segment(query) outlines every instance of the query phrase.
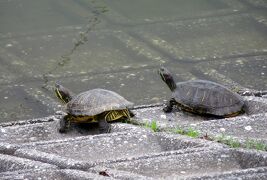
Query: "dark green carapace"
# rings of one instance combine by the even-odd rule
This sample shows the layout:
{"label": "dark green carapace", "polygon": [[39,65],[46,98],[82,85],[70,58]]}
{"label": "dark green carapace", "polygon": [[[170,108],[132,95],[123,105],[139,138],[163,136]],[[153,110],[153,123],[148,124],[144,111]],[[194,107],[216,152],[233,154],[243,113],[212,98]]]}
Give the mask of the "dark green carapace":
{"label": "dark green carapace", "polygon": [[224,86],[214,82],[203,80],[195,80],[177,83],[176,84],[171,74],[164,66],[159,69],[159,73],[162,79],[168,86],[172,92],[172,97],[165,108],[163,110],[166,112],[171,112],[174,106],[180,107],[183,110],[194,113],[211,115],[223,117],[230,117],[235,116],[243,112],[244,112],[244,102],[241,96],[233,92]]}

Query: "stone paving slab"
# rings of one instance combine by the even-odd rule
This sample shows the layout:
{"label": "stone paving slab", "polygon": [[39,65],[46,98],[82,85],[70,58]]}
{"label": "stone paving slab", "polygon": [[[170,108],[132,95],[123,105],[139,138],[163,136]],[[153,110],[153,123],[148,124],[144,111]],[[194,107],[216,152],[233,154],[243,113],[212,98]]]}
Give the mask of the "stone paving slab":
{"label": "stone paving slab", "polygon": [[2,122],[8,119],[10,120],[13,119],[13,120],[18,119],[28,119],[40,117],[45,113],[50,113],[55,112],[50,108],[38,100],[34,94],[30,94],[25,85],[20,84],[16,84],[14,85],[3,86],[0,90],[1,94],[0,93],[0,98],[2,103],[0,105],[0,110],[1,122]]}
{"label": "stone paving slab", "polygon": [[114,133],[107,135],[97,135],[91,137],[71,138],[61,140],[28,144],[22,145],[19,149],[15,151],[14,155],[57,165],[58,166],[66,168],[78,168],[87,169],[95,165],[111,161],[121,161],[125,159],[133,159],[145,156],[149,156],[152,154],[163,155],[167,153],[172,153],[172,151],[196,151],[200,148],[209,148],[223,147],[218,144],[204,141],[198,141],[183,137],[184,136],[176,135],[154,134],[144,129],[132,130],[128,132]]}
{"label": "stone paving slab", "polygon": [[[267,65],[266,61],[267,57],[265,54],[261,56],[248,56],[236,58],[227,59],[223,61],[210,62],[208,63],[206,62],[200,63],[196,66],[194,66],[192,71],[197,76],[203,79],[207,79],[218,82],[223,84],[228,85],[234,90],[236,91],[245,87],[250,89],[267,90],[267,81],[266,77],[267,71]],[[209,68],[206,68],[208,64]]]}
{"label": "stone paving slab", "polygon": [[[251,54],[266,52],[266,34],[264,29],[257,22],[254,18],[247,14],[242,14],[230,16],[206,18],[195,20],[173,22],[163,23],[166,25],[161,24],[157,24],[141,26],[132,29],[131,32],[156,48],[163,53],[169,54],[170,58],[176,61],[194,62],[208,60],[213,60]],[[255,26],[259,26],[262,28],[255,28]]]}
{"label": "stone paving slab", "polygon": [[[49,1],[41,5],[29,0],[14,5],[14,1],[5,1],[1,3],[5,17],[1,18],[2,23],[12,28],[13,32],[1,27],[0,37],[1,41],[0,45],[1,73],[0,83],[4,85],[0,87],[0,91],[4,98],[9,97],[1,91],[12,91],[16,88],[16,94],[23,99],[8,98],[8,104],[2,103],[0,113],[1,121],[7,121],[18,119],[36,118],[46,116],[59,109],[58,104],[55,100],[52,87],[55,81],[60,81],[75,92],[79,92],[94,88],[107,88],[120,93],[128,99],[133,101],[138,105],[142,104],[159,103],[168,96],[167,88],[160,82],[155,70],[162,64],[172,68],[180,76],[178,80],[186,80],[199,78],[202,74],[193,73],[199,62],[204,66],[209,65],[211,60],[216,63],[220,62],[224,63],[234,61],[230,57],[258,55],[266,56],[266,26],[262,20],[267,18],[264,13],[250,12],[247,4],[239,1],[222,0],[215,2],[208,0],[203,0],[193,7],[189,7],[190,1],[176,1],[156,2],[162,4],[161,8],[153,7],[150,12],[140,4],[145,2],[137,1],[135,5],[139,7],[138,15],[127,3],[128,1],[110,3],[109,1],[89,1],[81,0],[76,2],[60,0],[56,2]],[[264,66],[259,66],[266,61],[256,61],[250,58],[244,61],[244,66],[237,66],[228,70],[242,69],[237,76],[223,72],[224,77],[251,88],[265,89]],[[33,11],[34,16],[30,21],[27,13],[20,16],[13,16],[24,9],[31,5],[41,10],[39,12]],[[51,17],[50,13],[54,14],[54,20],[61,21],[57,25],[55,21],[47,22],[35,22],[36,18],[44,19]],[[245,73],[252,78],[247,81],[243,78],[237,78]],[[12,9],[13,5],[17,10],[8,12],[4,9]],[[251,69],[263,73],[253,75]],[[4,20],[9,16],[13,20],[8,23]],[[193,8],[194,12],[187,13],[187,8]],[[38,28],[32,26],[32,22],[37,23]],[[15,86],[23,86],[19,91]],[[161,11],[166,7],[170,11]],[[256,18],[259,13],[263,18]],[[222,66],[214,68],[219,71]],[[139,93],[140,89],[147,93]],[[21,22],[25,25],[20,29]],[[31,105],[37,103],[36,108]],[[212,77],[208,74],[207,80]],[[123,4],[123,9],[118,7]],[[3,87],[8,84],[8,89]],[[186,12],[183,17],[182,12]]]}
{"label": "stone paving slab", "polygon": [[[37,170],[37,175],[42,175],[45,177],[56,177],[60,178],[77,177],[82,178],[86,176],[96,178],[101,171],[116,179],[136,179],[175,178],[177,177],[191,179],[203,177],[203,179],[222,178],[229,179],[233,176],[244,177],[250,173],[250,177],[257,178],[266,176],[267,157],[265,153],[257,151],[239,150],[229,149],[225,146],[214,142],[201,139],[193,139],[182,135],[166,133],[154,133],[148,129],[128,124],[112,123],[112,133],[99,135],[88,133],[82,135],[79,131],[73,130],[67,135],[59,134],[56,130],[58,120],[54,117],[47,117],[49,118],[35,120],[1,124],[1,129],[3,141],[0,145],[0,152],[11,155],[3,155],[5,160],[10,160],[5,156],[17,158],[28,161],[38,161],[41,163],[54,165],[60,168],[67,169],[71,168],[79,170],[68,173],[59,171],[42,170]],[[3,173],[8,170],[3,170],[0,177],[37,177],[34,175],[26,172]],[[134,111],[139,118],[144,114],[144,107],[137,107]],[[158,107],[154,107],[154,111],[159,113],[162,118],[163,112]],[[46,132],[49,136],[36,136],[38,133]],[[223,120],[204,121],[203,123],[208,123],[219,122]],[[12,132],[17,132],[17,134],[12,135]],[[18,139],[21,134],[25,135]],[[263,114],[255,114],[254,116]]]}
{"label": "stone paving slab", "polygon": [[[222,132],[242,142],[248,137],[266,143],[266,101],[261,98],[245,98],[248,105],[247,113],[235,118],[217,120],[179,111],[168,114],[162,113],[162,104],[171,94],[156,72],[160,65],[164,65],[177,75],[178,81],[202,78],[214,80],[230,87],[234,90],[248,88],[266,90],[266,33],[267,25],[266,2],[259,0],[234,1],[230,0],[201,0],[190,6],[193,1],[139,1],[131,2],[127,0],[121,1],[90,1],[84,0],[74,1],[68,0],[48,1],[37,3],[32,0],[19,1],[0,1],[0,9],[3,14],[0,19],[0,61],[0,95],[0,122],[46,116],[64,108],[56,99],[53,92],[54,81],[58,81],[76,93],[95,88],[104,88],[116,91],[137,105],[156,103],[159,104],[135,108],[135,124],[142,125],[155,120],[160,130],[169,130],[176,127],[197,129],[200,133],[215,136]],[[236,150],[229,149],[224,145],[209,141],[162,133],[154,133],[146,129],[127,124],[112,124],[112,134],[97,135],[97,128],[74,126],[68,134],[62,135],[57,132],[58,120],[54,117],[41,119],[0,124],[0,156],[7,165],[14,164],[15,170],[10,166],[1,166],[0,179],[35,178],[27,169],[32,162],[39,164],[41,168],[33,172],[46,178],[71,179],[106,178],[98,175],[100,171],[105,172],[115,179],[153,179],[167,176],[171,179],[177,176],[189,179],[266,179],[266,153],[258,151]],[[157,171],[145,166],[152,163],[161,168]],[[153,4],[157,3],[163,6],[149,6],[145,3]],[[56,168],[75,168],[75,170],[63,169],[57,170]],[[129,145],[132,149],[123,148],[123,145]],[[98,162],[97,152],[101,152]],[[47,168],[50,164],[55,169]],[[40,165],[49,164],[46,168]],[[148,171],[140,169],[144,166]],[[51,21],[46,20],[53,17]]]}
{"label": "stone paving slab", "polygon": [[24,170],[9,172],[0,173],[0,176],[1,180],[8,180],[12,179],[21,180],[26,180],[24,179],[31,180],[40,179],[45,180],[49,180],[53,179],[62,180],[81,179],[81,180],[96,179],[114,179],[110,177],[106,177],[95,174],[88,172],[77,170],[66,169],[62,170],[48,169],[37,169],[35,170]]}
{"label": "stone paving slab", "polygon": [[[244,175],[248,173],[241,171],[244,169],[248,169],[248,171],[263,171],[263,175],[266,176],[266,169],[256,169],[259,167],[266,166],[266,153],[259,157],[254,156],[254,160],[250,159],[249,165],[244,165],[247,157],[251,157],[249,153],[245,153],[233,150],[223,149],[218,150],[207,150],[203,152],[196,152],[188,154],[172,155],[160,157],[151,157],[144,159],[133,160],[133,161],[118,162],[107,164],[106,167],[124,171],[128,171],[132,173],[140,174],[148,177],[157,178],[172,179],[179,178],[184,179],[192,177],[196,177],[201,178],[201,176],[206,176],[215,177],[222,173],[230,172],[232,176],[235,173]],[[227,174],[223,176],[227,178]],[[258,176],[254,174],[255,178]]]}
{"label": "stone paving slab", "polygon": [[12,73],[9,69],[8,71],[8,66],[1,64],[0,71],[0,76],[4,78],[1,78],[0,80],[0,84],[6,84],[14,81],[17,77],[13,74]]}
{"label": "stone paving slab", "polygon": [[219,180],[223,180],[227,179],[231,180],[236,179],[252,179],[259,180],[266,179],[267,177],[267,172],[266,174],[267,169],[259,167],[260,168],[251,168],[243,170],[233,171],[223,173],[216,175],[211,175],[196,177],[187,178],[185,179],[198,180],[203,179],[207,180],[211,180],[215,179]]}
{"label": "stone paving slab", "polygon": [[[12,33],[31,32],[42,31],[45,29],[52,29],[56,28],[60,26],[70,26],[76,24],[80,25],[81,24],[86,23],[86,18],[80,18],[82,17],[86,17],[93,13],[89,11],[82,7],[81,7],[72,1],[68,0],[64,1],[61,0],[57,1],[50,0],[46,2],[37,2],[33,0],[27,0],[23,2],[11,1],[2,1],[0,7],[2,13],[3,19],[2,17],[0,23],[6,25],[3,27],[1,27],[1,33],[5,34]],[[32,13],[26,13],[23,11],[30,12]],[[53,4],[51,6],[48,4]]]}
{"label": "stone paving slab", "polygon": [[53,165],[45,163],[37,162],[39,161],[34,161],[27,159],[16,157],[8,155],[0,154],[0,158],[1,162],[0,167],[0,173],[8,171],[13,171],[27,169],[32,169],[30,170],[38,169],[42,169],[40,168],[47,169],[57,169],[57,167]]}
{"label": "stone paving slab", "polygon": [[[27,122],[28,121],[16,122],[13,123],[11,122],[0,125],[0,143],[6,143],[15,145],[19,146],[35,143],[39,143],[53,142],[53,140],[62,140],[70,138],[78,137],[82,137],[90,135],[94,135],[99,134],[97,124],[89,124],[77,125],[73,124],[69,132],[65,134],[59,134],[58,131],[59,125],[59,121],[56,117],[52,116],[51,117],[35,119],[31,121]],[[123,132],[132,131],[138,128],[129,124],[115,123],[111,123],[111,132]],[[44,121],[38,121],[42,119]]]}
{"label": "stone paving slab", "polygon": [[[215,3],[209,0],[201,0],[196,2],[191,0],[185,1],[167,1],[163,2],[158,0],[154,1],[150,0],[145,2],[141,1],[136,1],[134,4],[129,1],[119,1],[111,2],[106,0],[99,4],[108,8],[108,12],[104,14],[105,18],[109,21],[114,24],[121,24],[126,25],[152,23],[166,21],[180,20],[197,18],[201,17],[218,16],[235,13],[244,10],[243,4],[238,2],[239,1],[220,0]],[[155,4],[156,2],[157,6],[151,6],[151,4]],[[192,3],[195,5],[192,8]],[[138,9],[138,11],[135,10]]]}
{"label": "stone paving slab", "polygon": [[267,144],[267,131],[266,133],[267,122],[266,117],[267,117],[266,113],[264,114],[256,115],[248,117],[231,118],[227,120],[215,120],[207,122],[204,122],[193,124],[188,125],[187,127],[191,127],[201,132],[203,136],[204,135],[207,134],[212,137],[221,136],[227,136],[232,137],[239,141],[243,143],[247,140],[256,140],[263,143]]}
{"label": "stone paving slab", "polygon": [[267,4],[266,1],[262,0],[246,0],[246,3],[247,1],[250,5],[260,8],[264,8],[262,7],[267,8]]}
{"label": "stone paving slab", "polygon": [[267,145],[266,136],[267,118],[266,114],[267,104],[265,98],[249,97],[245,97],[247,106],[246,110],[247,114],[244,114],[233,118],[217,119],[210,117],[200,116],[193,114],[177,110],[171,113],[166,114],[162,110],[163,106],[143,108],[135,111],[136,115],[135,119],[136,123],[146,124],[155,121],[159,129],[163,129],[169,131],[174,131],[178,129],[193,129],[198,132],[203,136],[207,135],[214,138],[219,136],[230,137],[239,142],[244,144],[248,140],[254,140],[263,144]]}

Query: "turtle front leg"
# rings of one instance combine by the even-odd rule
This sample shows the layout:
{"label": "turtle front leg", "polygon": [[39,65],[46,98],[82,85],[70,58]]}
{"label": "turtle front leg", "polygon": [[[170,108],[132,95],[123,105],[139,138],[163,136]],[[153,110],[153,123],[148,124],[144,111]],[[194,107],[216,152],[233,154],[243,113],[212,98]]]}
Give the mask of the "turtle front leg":
{"label": "turtle front leg", "polygon": [[60,122],[60,126],[58,130],[60,133],[65,133],[69,130],[70,124],[70,118],[72,118],[68,115],[65,115],[65,116],[61,118],[59,124]]}
{"label": "turtle front leg", "polygon": [[171,98],[173,99],[170,99],[170,101],[168,101],[166,105],[163,109],[164,112],[166,113],[170,113],[173,109],[173,107],[176,103],[175,99]]}
{"label": "turtle front leg", "polygon": [[100,134],[105,133],[109,133],[111,128],[111,126],[105,119],[101,119],[98,121],[99,129]]}
{"label": "turtle front leg", "polygon": [[135,115],[130,109],[129,112],[130,117],[134,117]]}

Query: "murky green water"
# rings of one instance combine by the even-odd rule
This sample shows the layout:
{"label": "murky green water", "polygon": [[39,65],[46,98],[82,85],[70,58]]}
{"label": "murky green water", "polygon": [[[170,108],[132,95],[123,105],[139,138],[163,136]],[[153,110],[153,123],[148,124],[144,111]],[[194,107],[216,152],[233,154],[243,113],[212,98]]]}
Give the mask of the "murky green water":
{"label": "murky green water", "polygon": [[160,79],[157,73],[157,68],[161,65],[168,67],[177,77],[178,81],[203,78],[230,85],[234,84],[243,87],[261,90],[267,90],[267,10],[267,2],[258,0],[231,1],[227,0],[164,0],[96,0],[47,0],[43,1],[29,0],[1,0],[0,6],[0,122],[11,121],[47,116],[62,108],[53,93],[54,82],[58,81],[76,93],[94,88],[104,88],[116,91],[137,105],[142,104],[159,103],[168,98],[170,93],[166,86]]}

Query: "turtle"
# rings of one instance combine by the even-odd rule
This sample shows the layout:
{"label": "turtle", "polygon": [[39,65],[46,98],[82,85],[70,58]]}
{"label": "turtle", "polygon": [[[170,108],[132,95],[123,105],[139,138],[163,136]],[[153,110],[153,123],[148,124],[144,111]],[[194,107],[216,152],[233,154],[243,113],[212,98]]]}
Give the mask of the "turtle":
{"label": "turtle", "polygon": [[165,67],[160,67],[158,72],[161,77],[161,79],[165,82],[172,92],[172,96],[170,100],[163,109],[164,113],[168,113],[172,111],[174,106],[178,108],[185,111],[201,115],[210,115],[224,118],[225,117],[233,117],[238,115],[244,112],[244,108],[245,104],[243,98],[238,94],[232,91],[226,87],[220,84],[211,81],[205,80],[193,80],[182,82],[177,82],[176,84],[172,75],[169,70]]}
{"label": "turtle", "polygon": [[97,88],[98,89],[92,89],[81,93],[77,95],[75,95],[69,90],[56,82],[55,87],[55,91],[56,95],[66,106],[66,111],[67,115],[66,115],[60,119],[60,123],[59,132],[62,133],[66,133],[69,129],[71,122],[78,123],[98,123],[99,127],[99,133],[108,133],[110,130],[110,125],[108,122],[121,119],[130,119],[134,114],[129,110],[133,105],[133,103],[127,100],[123,97],[115,92],[109,90]]}

